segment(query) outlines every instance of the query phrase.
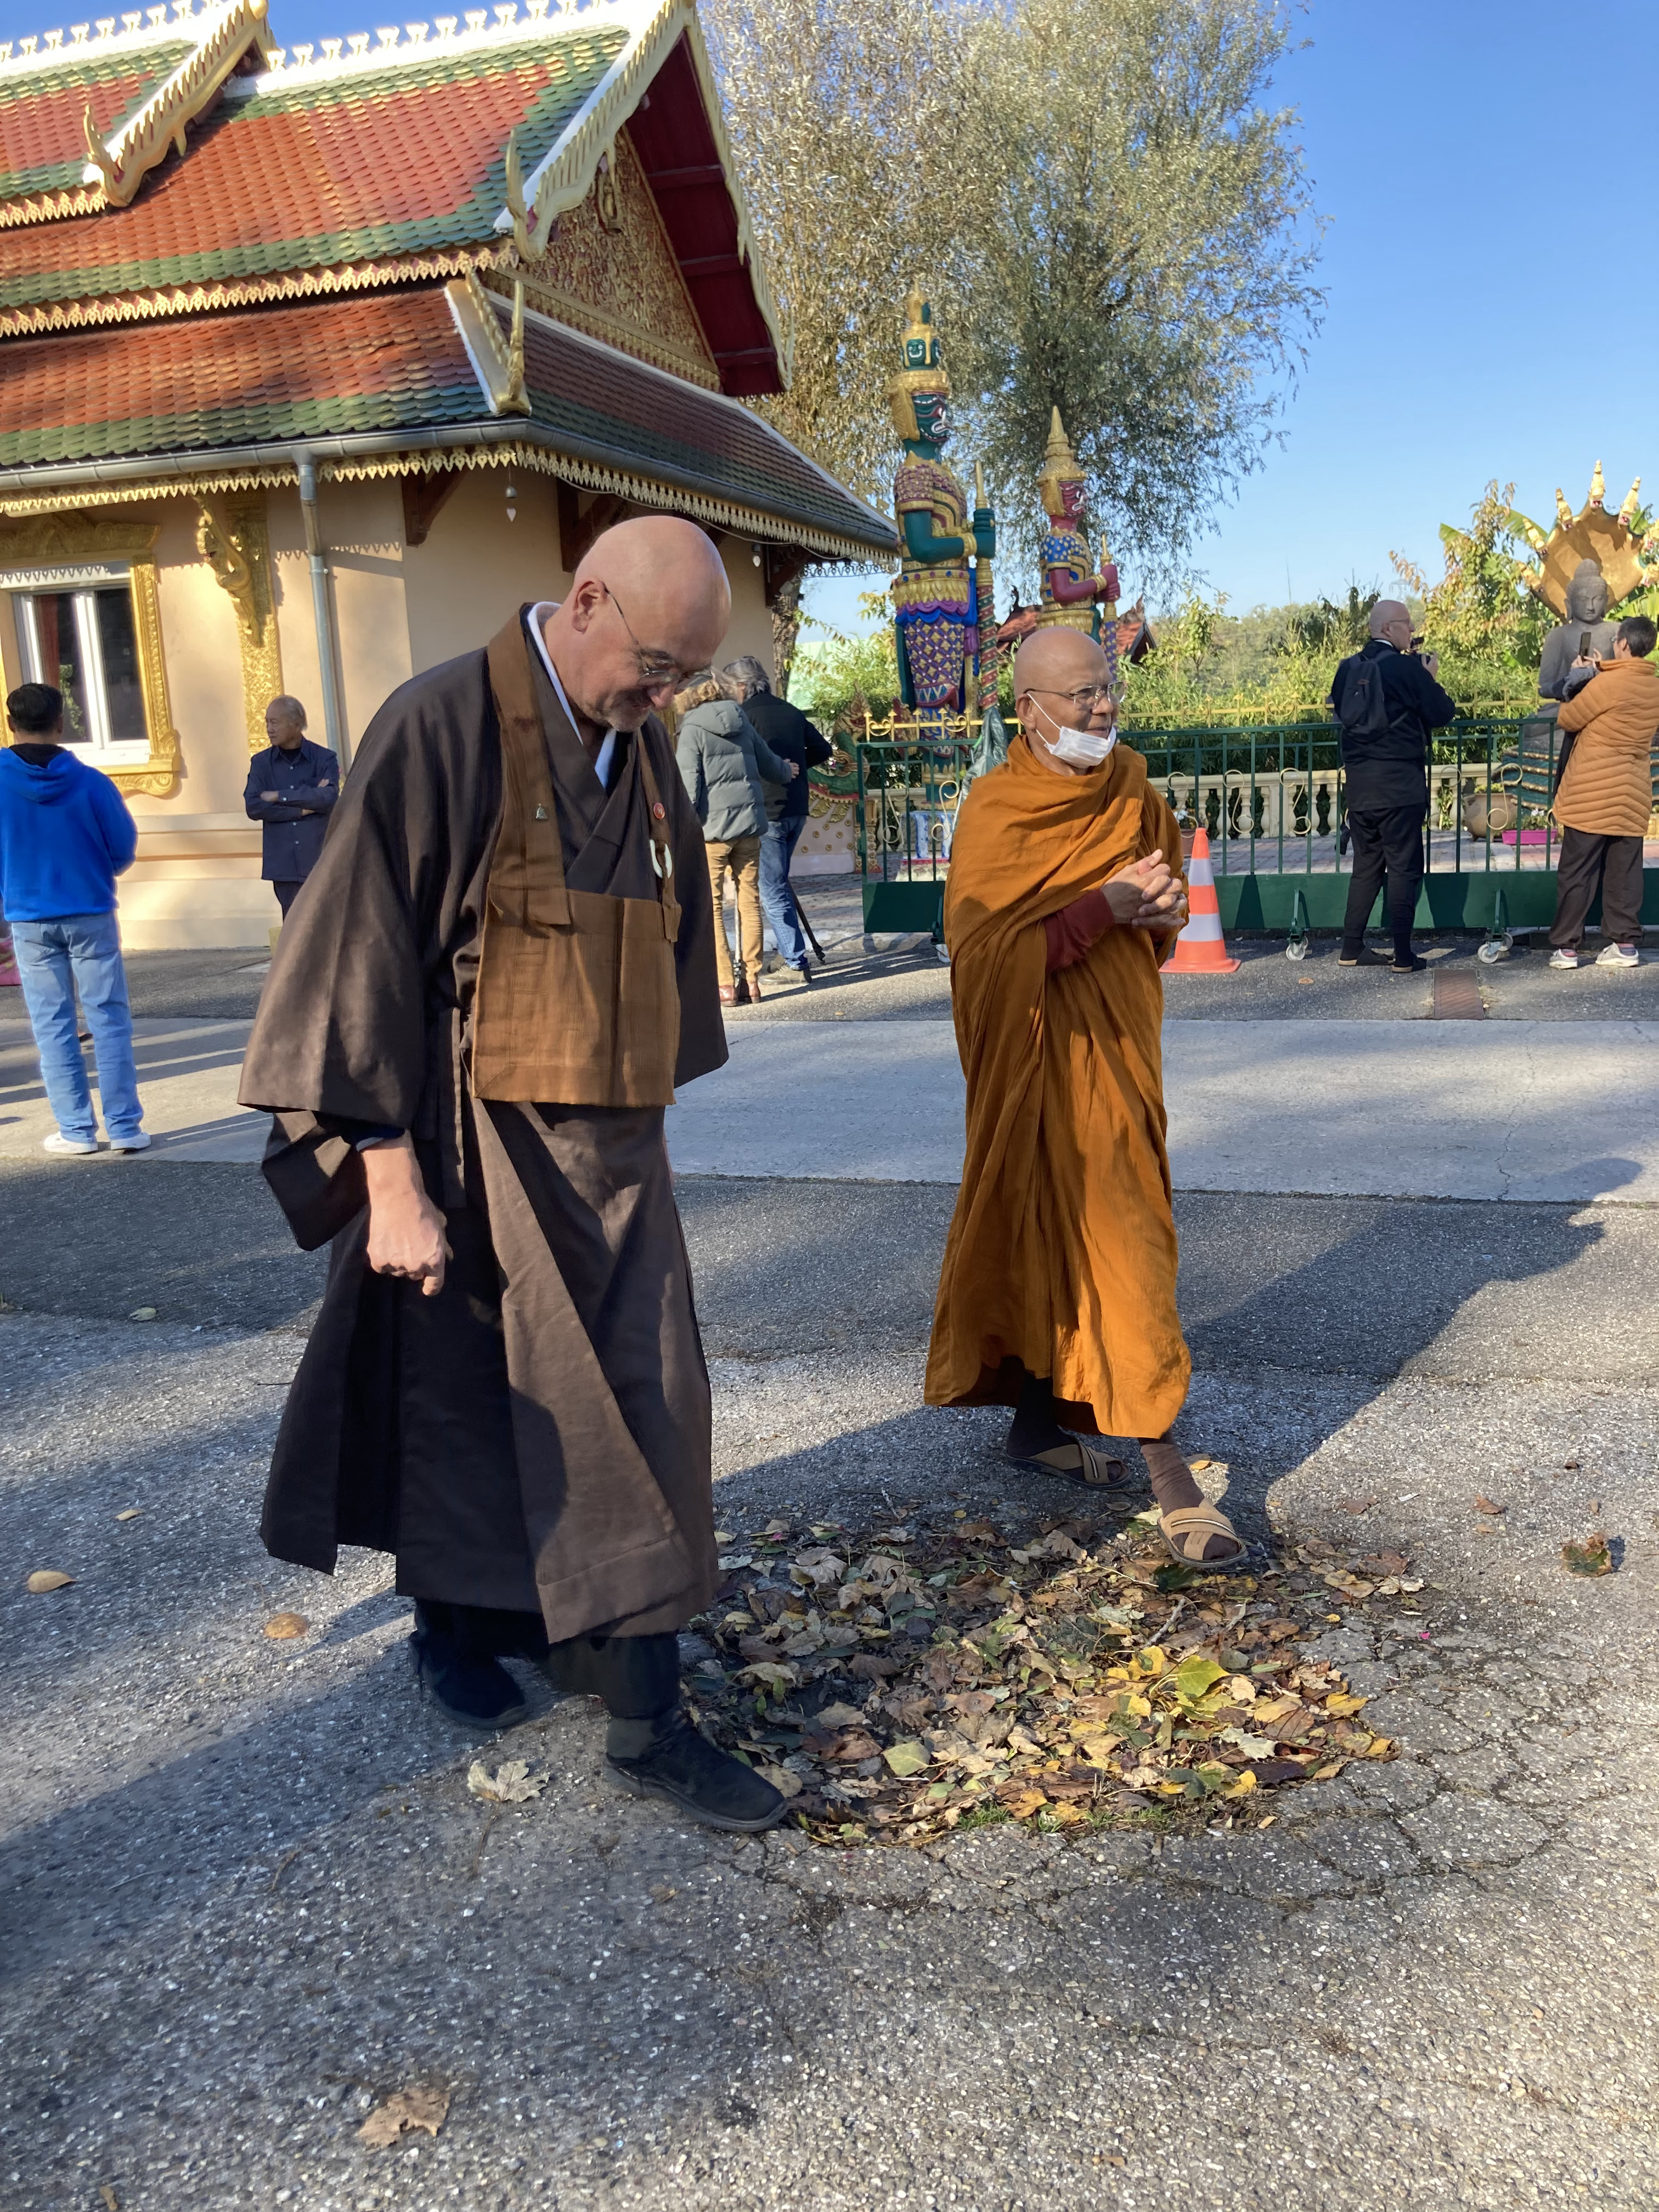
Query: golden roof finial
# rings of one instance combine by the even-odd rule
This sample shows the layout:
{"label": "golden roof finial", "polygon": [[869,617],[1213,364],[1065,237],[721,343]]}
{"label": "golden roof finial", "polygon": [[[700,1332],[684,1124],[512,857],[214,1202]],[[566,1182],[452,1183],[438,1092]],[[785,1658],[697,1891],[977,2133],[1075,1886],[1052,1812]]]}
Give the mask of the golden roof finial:
{"label": "golden roof finial", "polygon": [[1573,512],[1565,497],[1563,488],[1557,486],[1556,492],[1557,522],[1559,527],[1564,529],[1570,527],[1575,519]]}
{"label": "golden roof finial", "polygon": [[1620,511],[1620,520],[1628,530],[1632,526],[1633,518],[1638,509],[1641,478],[1638,475],[1631,486]]}
{"label": "golden roof finial", "polygon": [[1051,424],[1045,448],[1043,464],[1037,480],[1080,480],[1083,474],[1065,430],[1059,409],[1054,405],[1051,410]]}
{"label": "golden roof finial", "polygon": [[1588,505],[1591,509],[1600,510],[1603,507],[1605,496],[1605,481],[1601,460],[1597,459],[1591,480]]}

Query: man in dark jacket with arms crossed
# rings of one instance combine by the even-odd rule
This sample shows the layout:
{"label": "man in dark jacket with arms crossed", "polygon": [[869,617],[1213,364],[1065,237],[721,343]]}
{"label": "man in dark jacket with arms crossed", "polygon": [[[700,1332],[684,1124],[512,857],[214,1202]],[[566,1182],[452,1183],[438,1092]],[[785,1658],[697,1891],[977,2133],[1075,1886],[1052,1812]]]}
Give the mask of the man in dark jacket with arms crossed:
{"label": "man in dark jacket with arms crossed", "polygon": [[339,793],[338,763],[333,752],[305,738],[307,714],[300,700],[283,694],[268,702],[264,720],[270,746],[252,758],[245,790],[245,807],[249,818],[263,823],[263,877],[272,884],[284,921],[298,891],[319,858],[330,814]]}
{"label": "man in dark jacket with arms crossed", "polygon": [[[1423,873],[1429,732],[1454,719],[1456,705],[1437,682],[1437,655],[1410,653],[1412,629],[1409,611],[1401,601],[1378,600],[1369,617],[1370,638],[1362,653],[1340,663],[1329,697],[1341,726],[1347,820],[1355,854],[1339,963],[1346,966],[1389,966],[1396,975],[1419,971],[1426,963],[1413,951],[1412,927]],[[1394,949],[1392,961],[1364,945],[1364,927],[1385,878]]]}

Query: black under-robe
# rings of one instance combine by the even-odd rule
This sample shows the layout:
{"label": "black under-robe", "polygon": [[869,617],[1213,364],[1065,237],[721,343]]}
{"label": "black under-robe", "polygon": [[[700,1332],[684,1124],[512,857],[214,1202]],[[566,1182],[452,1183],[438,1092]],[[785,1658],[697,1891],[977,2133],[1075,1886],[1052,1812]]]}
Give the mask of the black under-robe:
{"label": "black under-robe", "polygon": [[[715,1583],[708,1389],[664,1139],[663,1109],[474,1102],[465,1076],[484,902],[502,794],[500,740],[483,651],[426,672],[391,696],[369,727],[337,803],[319,860],[281,935],[244,1065],[240,1100],[276,1113],[283,1137],[367,1124],[410,1129],[429,1194],[444,1212],[453,1258],[439,1295],[368,1269],[366,1211],[334,1237],[325,1297],[288,1400],[270,1471],[260,1533],[274,1556],[331,1572],[341,1543],[394,1553],[398,1589],[419,1598],[540,1614],[553,1641],[589,1633],[649,1634],[680,1626],[711,1597]],[[571,889],[655,899],[640,747],[648,747],[673,855],[681,921],[675,951],[681,1010],[677,1085],[725,1061],[703,839],[659,723],[618,737],[607,791],[526,637],[554,781],[567,880]]]}

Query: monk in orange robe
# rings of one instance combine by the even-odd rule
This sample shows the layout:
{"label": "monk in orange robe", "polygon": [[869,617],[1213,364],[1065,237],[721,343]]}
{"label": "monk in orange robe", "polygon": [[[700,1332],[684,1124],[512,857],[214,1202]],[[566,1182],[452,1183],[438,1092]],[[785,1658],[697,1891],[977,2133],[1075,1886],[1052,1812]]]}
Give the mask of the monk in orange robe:
{"label": "monk in orange robe", "polygon": [[1144,758],[1116,739],[1106,656],[1087,635],[1059,626],[1039,630],[1019,647],[1014,678],[1022,730],[1005,763],[974,783],[958,816],[945,904],[956,1030],[967,1084],[967,1157],[939,1290],[925,1393],[929,1404],[1012,1406],[1009,1459],[1098,1488],[1126,1481],[1128,1470],[1071,1431],[1138,1439],[1172,1554],[1188,1564],[1230,1565],[1245,1548],[1226,1516],[1206,1499],[1170,1432],[1187,1395],[1191,1364],[1176,1309],[1176,1251],[1162,1095],[1160,960],[1187,916],[1176,818],[1149,785]]}

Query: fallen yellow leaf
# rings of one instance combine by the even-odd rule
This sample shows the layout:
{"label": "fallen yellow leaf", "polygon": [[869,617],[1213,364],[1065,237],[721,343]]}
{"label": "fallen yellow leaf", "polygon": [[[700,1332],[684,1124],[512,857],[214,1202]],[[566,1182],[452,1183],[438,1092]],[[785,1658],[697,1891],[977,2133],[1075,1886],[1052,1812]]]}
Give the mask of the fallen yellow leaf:
{"label": "fallen yellow leaf", "polygon": [[292,1612],[278,1613],[265,1622],[264,1634],[273,1640],[291,1640],[305,1636],[310,1625],[306,1618]]}
{"label": "fallen yellow leaf", "polygon": [[1365,1697],[1347,1693],[1333,1693],[1324,1699],[1324,1710],[1336,1717],[1346,1717],[1358,1712],[1369,1701]]}
{"label": "fallen yellow leaf", "polygon": [[1048,1802],[1046,1795],[1039,1790],[1029,1789],[1018,1791],[1000,1800],[1016,1820],[1022,1820],[1030,1817]]}
{"label": "fallen yellow leaf", "polygon": [[114,1517],[118,1522],[127,1522],[138,1517],[142,1517],[142,1509],[126,1509],[117,1512]]}
{"label": "fallen yellow leaf", "polygon": [[435,2138],[446,2118],[450,2100],[447,2090],[433,2084],[396,2092],[367,2117],[358,2131],[360,2138],[373,2147],[386,2147],[407,2130],[421,2128]]}
{"label": "fallen yellow leaf", "polygon": [[32,1572],[27,1577],[26,1586],[28,1591],[33,1594],[46,1594],[71,1585],[76,1578],[58,1570],[41,1570]]}

